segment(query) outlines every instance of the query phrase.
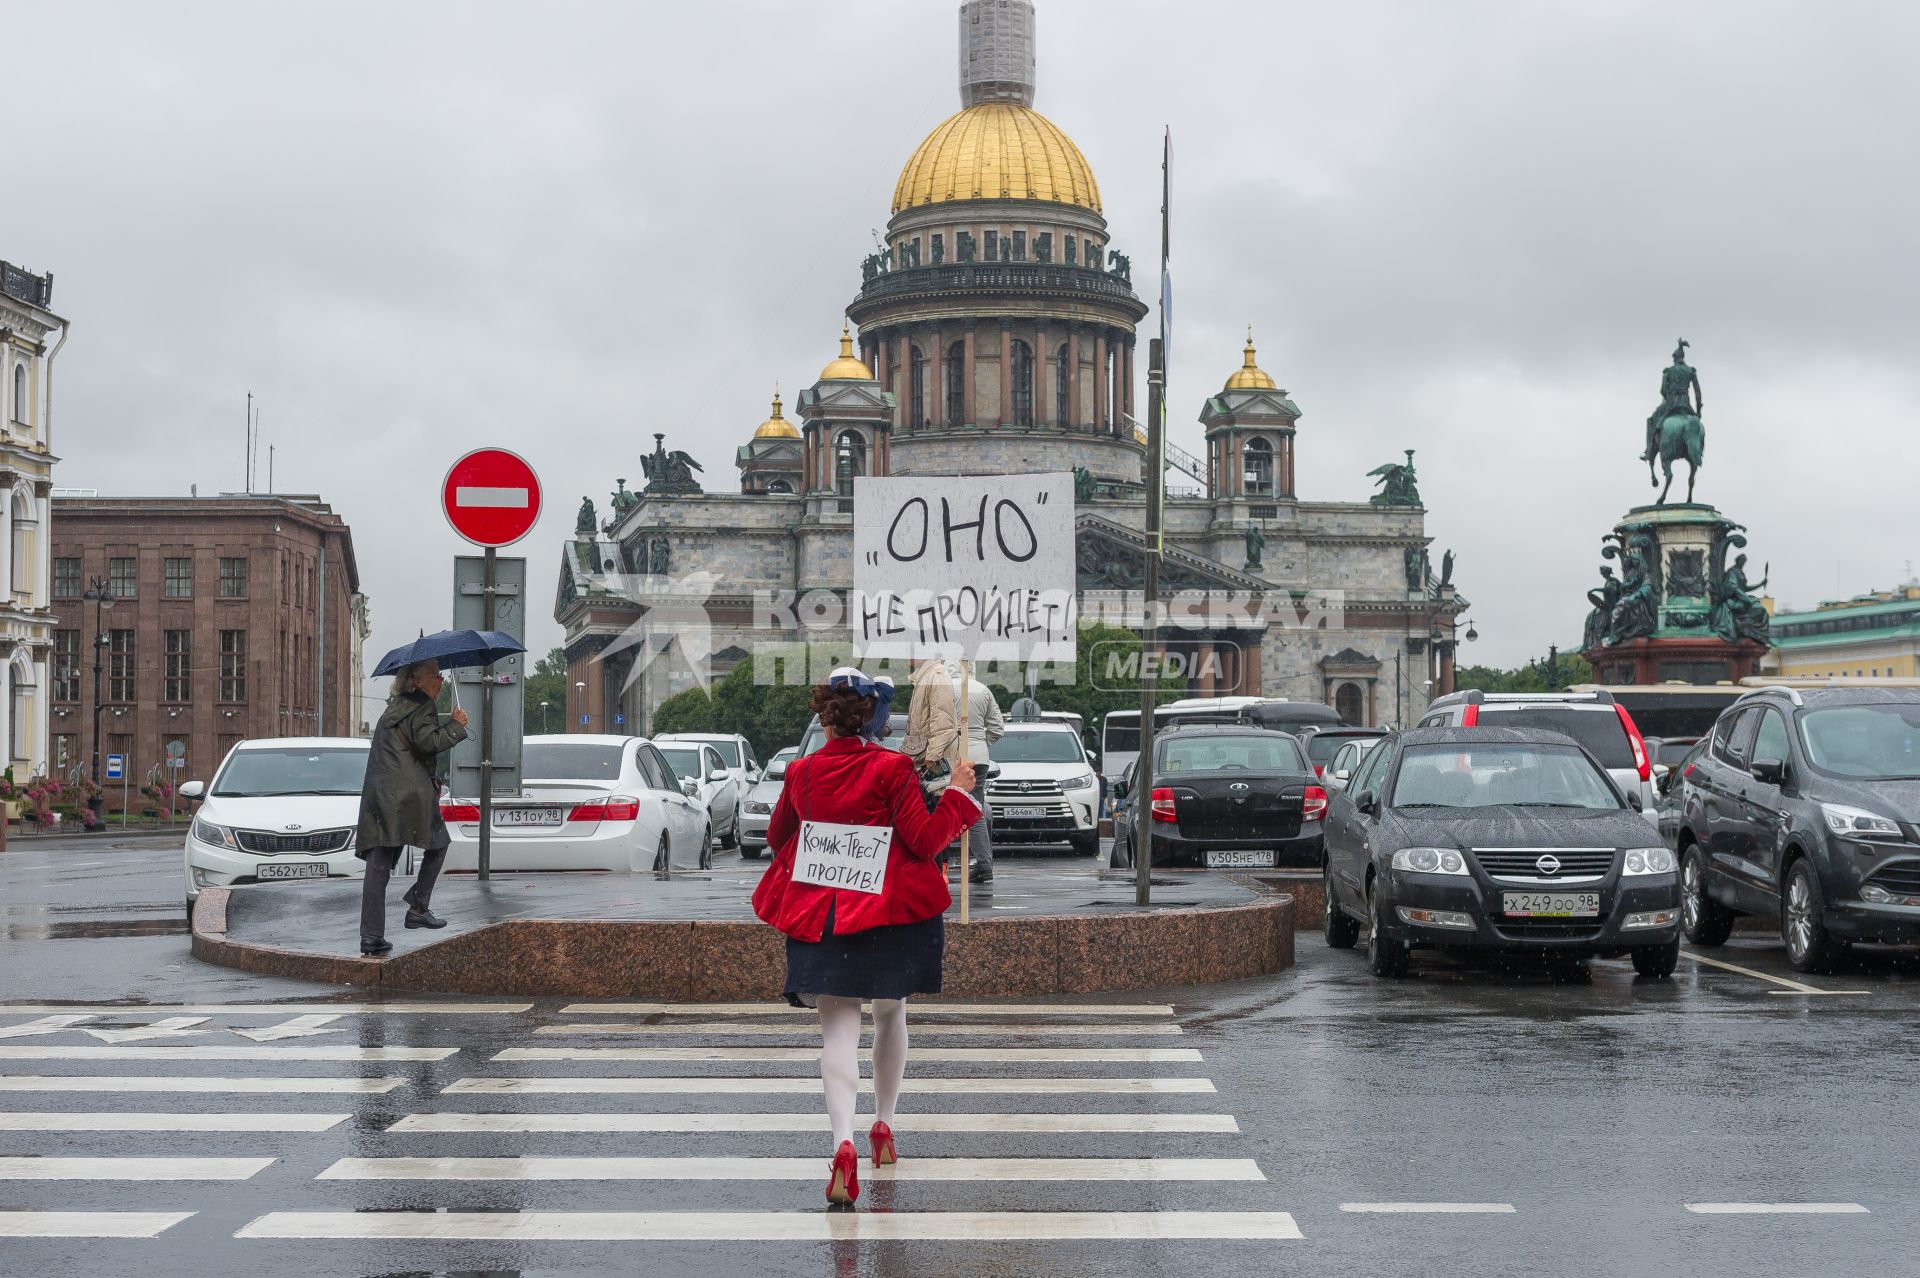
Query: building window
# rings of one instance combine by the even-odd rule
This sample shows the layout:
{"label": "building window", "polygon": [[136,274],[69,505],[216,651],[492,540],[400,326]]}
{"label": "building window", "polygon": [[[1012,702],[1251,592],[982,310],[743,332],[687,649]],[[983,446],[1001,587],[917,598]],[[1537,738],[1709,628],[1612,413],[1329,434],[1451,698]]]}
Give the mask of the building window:
{"label": "building window", "polygon": [[29,761],[33,741],[36,736],[33,723],[33,683],[32,666],[17,666],[11,671],[12,679],[10,702],[10,757],[17,762]]}
{"label": "building window", "polygon": [[792,485],[786,479],[777,479],[770,481],[766,490],[769,494],[782,495],[791,495],[793,491]]}
{"label": "building window", "polygon": [[1367,726],[1365,716],[1365,703],[1361,689],[1357,683],[1345,682],[1340,685],[1335,694],[1335,707],[1343,722],[1352,726]]}
{"label": "building window", "polygon": [[841,432],[836,441],[836,489],[841,496],[849,497],[853,496],[853,479],[866,473],[866,452],[865,441],[859,433],[849,430]]}
{"label": "building window", "polygon": [[1244,491],[1247,496],[1273,496],[1273,457],[1271,445],[1266,439],[1256,437],[1248,441],[1244,450]]}
{"label": "building window", "polygon": [[54,634],[53,661],[53,700],[76,702],[80,699],[80,632],[76,630],[56,630]]}
{"label": "building window", "polygon": [[1031,345],[1023,340],[1013,339],[1011,345],[1012,403],[1014,425],[1028,427],[1033,425],[1034,382],[1033,353]]}
{"label": "building window", "polygon": [[191,702],[191,631],[186,629],[169,629],[164,632],[165,640],[165,676],[163,701],[173,703]]}
{"label": "building window", "polygon": [[16,363],[13,376],[13,419],[16,424],[27,424],[27,371],[24,363]]}
{"label": "building window", "polygon": [[1013,245],[1012,256],[1014,261],[1026,261],[1026,233],[1022,230],[1014,230],[1012,234]]}
{"label": "building window", "polygon": [[136,698],[135,630],[130,629],[114,629],[109,632],[108,700],[116,702],[133,702]]}
{"label": "building window", "polygon": [[222,557],[219,561],[219,579],[218,594],[220,598],[245,598],[248,594],[248,560],[244,557]]}
{"label": "building window", "polygon": [[926,390],[927,362],[923,351],[915,344],[910,349],[910,375],[909,379],[910,405],[909,425],[914,429],[924,428],[926,424]]}
{"label": "building window", "polygon": [[279,560],[279,578],[281,601],[283,605],[290,603],[290,568],[288,559],[283,553]]}
{"label": "building window", "polygon": [[966,422],[965,365],[965,342],[953,342],[947,352],[946,403],[946,425],[957,426]]}
{"label": "building window", "polygon": [[78,598],[81,594],[81,559],[77,557],[58,557],[53,560],[53,570],[52,593],[55,598]]}
{"label": "building window", "polygon": [[169,557],[164,559],[164,573],[163,594],[165,598],[192,598],[193,562],[190,557]]}
{"label": "building window", "polygon": [[999,259],[999,236],[996,230],[985,230],[984,235],[984,251],[985,259],[990,262]]}
{"label": "building window", "polygon": [[129,557],[110,557],[109,562],[109,577],[108,588],[118,601],[136,598],[137,569],[137,558]]}
{"label": "building window", "polygon": [[935,232],[931,237],[931,263],[937,265],[944,261],[944,234]]}
{"label": "building window", "polygon": [[1077,238],[1070,234],[1064,237],[1064,261],[1071,266],[1077,264]]}
{"label": "building window", "polygon": [[243,630],[221,630],[220,635],[219,700],[223,702],[244,704],[247,700],[246,661],[247,651],[247,632]]}

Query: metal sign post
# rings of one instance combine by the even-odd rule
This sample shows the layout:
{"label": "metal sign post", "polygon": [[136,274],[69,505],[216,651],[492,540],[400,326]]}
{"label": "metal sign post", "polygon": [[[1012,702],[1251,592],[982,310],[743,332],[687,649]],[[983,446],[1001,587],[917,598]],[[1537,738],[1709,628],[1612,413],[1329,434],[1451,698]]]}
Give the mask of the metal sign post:
{"label": "metal sign post", "polygon": [[[960,663],[960,683],[956,693],[958,704],[958,743],[962,758],[971,758],[968,734],[968,715],[970,699],[970,663],[964,659]],[[970,921],[970,827],[962,831],[960,839],[959,874],[960,923],[965,924]],[[985,811],[985,797],[981,801],[984,817],[991,818]],[[980,788],[984,797],[985,787],[983,783]]]}
{"label": "metal sign post", "polygon": [[[490,880],[490,853],[493,786],[493,732],[492,715],[494,680],[492,662],[483,667],[483,682],[480,710],[480,787],[479,810],[480,818],[477,859],[477,876],[481,881]],[[490,546],[484,551],[483,588],[483,629],[493,631],[496,620],[496,549]]]}
{"label": "metal sign post", "polygon": [[1148,428],[1146,546],[1144,561],[1140,723],[1133,800],[1135,806],[1134,825],[1136,905],[1144,907],[1150,904],[1153,827],[1151,803],[1154,723],[1157,688],[1156,667],[1158,574],[1161,543],[1161,496],[1164,485],[1163,439],[1164,347],[1161,339],[1150,340],[1148,379]]}

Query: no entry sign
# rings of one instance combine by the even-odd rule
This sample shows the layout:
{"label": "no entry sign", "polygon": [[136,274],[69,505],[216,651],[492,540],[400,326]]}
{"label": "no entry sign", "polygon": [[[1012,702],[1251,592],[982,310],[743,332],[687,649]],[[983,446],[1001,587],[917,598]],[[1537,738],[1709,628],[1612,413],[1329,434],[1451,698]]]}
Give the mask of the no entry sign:
{"label": "no entry sign", "polygon": [[542,494],[536,474],[524,459],[504,449],[484,448],[466,454],[452,465],[443,484],[443,507],[451,527],[463,538],[481,547],[502,547],[518,541],[532,529],[539,515]]}

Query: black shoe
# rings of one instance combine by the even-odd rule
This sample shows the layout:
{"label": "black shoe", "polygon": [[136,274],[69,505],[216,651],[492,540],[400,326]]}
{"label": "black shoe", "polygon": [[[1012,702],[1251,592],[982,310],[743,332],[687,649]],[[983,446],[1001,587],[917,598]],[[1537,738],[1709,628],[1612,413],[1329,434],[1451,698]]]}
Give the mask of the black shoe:
{"label": "black shoe", "polygon": [[976,869],[972,871],[969,877],[971,884],[987,884],[993,881],[993,873],[991,868],[985,869]]}
{"label": "black shoe", "polygon": [[394,948],[391,943],[383,938],[376,938],[372,939],[361,937],[360,951],[363,956],[376,957],[384,956]]}
{"label": "black shoe", "polygon": [[409,929],[421,928],[438,929],[448,926],[445,920],[425,909],[409,909],[404,920],[404,926]]}

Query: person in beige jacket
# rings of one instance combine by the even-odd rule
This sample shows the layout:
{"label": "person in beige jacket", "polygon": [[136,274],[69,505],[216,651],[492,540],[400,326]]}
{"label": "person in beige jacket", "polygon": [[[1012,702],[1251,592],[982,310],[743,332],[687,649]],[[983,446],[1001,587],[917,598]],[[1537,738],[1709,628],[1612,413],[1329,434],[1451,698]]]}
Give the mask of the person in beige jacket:
{"label": "person in beige jacket", "polygon": [[988,747],[1004,733],[1004,720],[990,689],[977,680],[968,680],[968,724],[964,739],[959,729],[956,682],[943,661],[936,657],[921,658],[911,679],[912,695],[903,749],[922,771],[943,761],[950,765],[965,756],[977,765],[972,795],[981,806],[981,815],[970,830],[971,879],[985,884],[993,879],[991,832],[986,798]]}

